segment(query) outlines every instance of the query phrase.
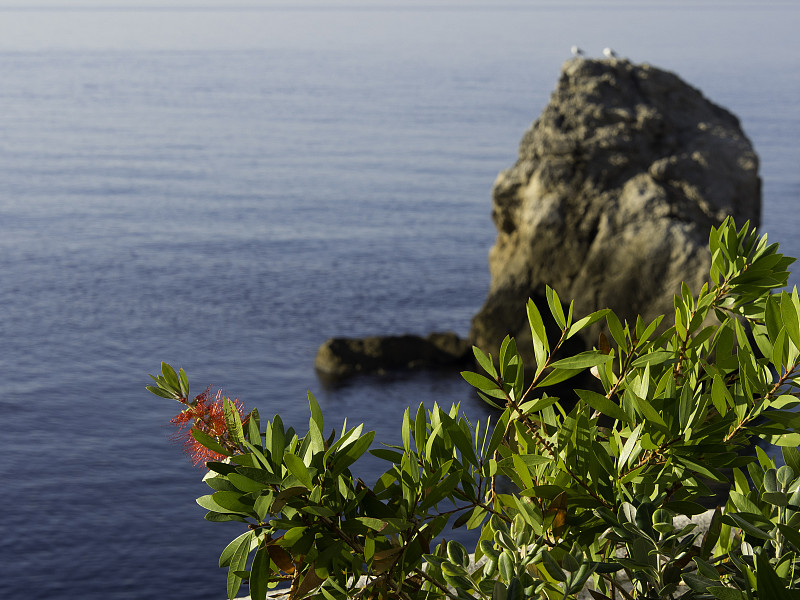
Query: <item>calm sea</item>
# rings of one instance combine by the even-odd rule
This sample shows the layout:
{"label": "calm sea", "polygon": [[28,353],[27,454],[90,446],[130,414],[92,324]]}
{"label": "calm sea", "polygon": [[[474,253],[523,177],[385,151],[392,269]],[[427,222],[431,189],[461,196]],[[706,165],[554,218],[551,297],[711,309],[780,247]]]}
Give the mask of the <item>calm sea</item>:
{"label": "calm sea", "polygon": [[[399,418],[408,405],[458,402],[475,419],[486,414],[459,376],[426,373],[360,379],[334,389],[323,387],[313,372],[314,351],[328,336],[453,330],[464,335],[488,288],[487,255],[495,234],[490,218],[490,188],[498,172],[514,163],[519,137],[544,107],[572,43],[597,56],[606,45],[633,59],[673,70],[740,117],[762,160],[765,230],[791,254],[800,255],[798,200],[800,193],[800,86],[799,9],[792,3],[616,3],[602,9],[583,3],[376,5],[265,5],[220,10],[186,5],[113,7],[95,3],[0,6],[0,412],[0,474],[4,511],[0,540],[0,598],[116,598],[224,598],[225,572],[216,568],[217,555],[239,528],[207,523],[193,500],[206,492],[200,476],[169,438],[168,420],[180,407],[144,392],[161,359],[187,370],[196,392],[210,384],[302,429],[307,421],[306,390],[316,393],[332,427],[362,422],[388,442],[399,438]],[[374,480],[378,461],[367,461],[358,474]]]}

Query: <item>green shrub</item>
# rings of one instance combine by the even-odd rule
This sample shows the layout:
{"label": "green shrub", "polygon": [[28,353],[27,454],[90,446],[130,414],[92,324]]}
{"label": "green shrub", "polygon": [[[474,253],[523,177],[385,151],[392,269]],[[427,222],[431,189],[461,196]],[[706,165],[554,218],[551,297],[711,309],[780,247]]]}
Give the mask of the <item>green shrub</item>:
{"label": "green shrub", "polygon": [[[150,392],[187,405],[173,421],[189,433],[188,448],[209,470],[204,480],[214,492],[197,500],[212,521],[241,521],[249,526],[223,550],[219,565],[228,568],[227,597],[234,598],[245,580],[255,600],[284,582],[292,598],[338,599],[342,598],[469,599],[574,598],[589,582],[593,598],[654,598],[787,599],[800,597],[800,413],[795,412],[800,381],[800,306],[797,291],[785,292],[791,260],[746,225],[739,231],[730,219],[710,233],[711,281],[694,297],[685,285],[675,300],[674,326],[661,327],[662,321],[623,323],[608,309],[577,319],[552,289],[547,290],[548,309],[561,332],[559,340],[548,340],[540,310],[531,300],[527,307],[536,366],[526,374],[514,340],[506,337],[497,360],[474,348],[481,372],[462,375],[498,413],[495,419],[473,424],[459,414],[459,405],[406,411],[402,424],[402,445],[370,449],[388,468],[371,487],[351,474],[351,466],[371,447],[374,435],[357,427],[327,434],[321,409],[309,393],[310,417],[305,434],[285,426],[279,416],[263,424],[256,409],[244,417],[240,406],[208,390],[190,401],[188,378],[165,363]],[[597,348],[568,357],[559,353],[566,339],[604,318],[609,336],[601,335]],[[728,490],[704,534],[675,518],[698,516],[713,497],[711,484]],[[546,391],[588,369],[597,376],[595,389],[575,389],[563,402]],[[473,558],[458,541],[438,541],[450,523],[477,531]],[[746,452],[756,441],[781,446],[785,465],[778,468],[761,448]]]}

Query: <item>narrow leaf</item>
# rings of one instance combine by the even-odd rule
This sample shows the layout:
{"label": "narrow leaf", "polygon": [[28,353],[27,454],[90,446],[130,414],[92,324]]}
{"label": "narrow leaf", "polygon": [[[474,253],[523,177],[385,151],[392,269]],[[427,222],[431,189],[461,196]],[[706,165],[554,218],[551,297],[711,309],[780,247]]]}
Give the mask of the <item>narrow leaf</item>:
{"label": "narrow leaf", "polygon": [[577,389],[576,392],[581,399],[593,409],[613,418],[630,424],[631,420],[627,413],[613,401],[595,392],[587,390],[583,390]]}
{"label": "narrow leaf", "polygon": [[556,361],[551,364],[552,368],[563,369],[578,370],[600,365],[612,361],[613,357],[594,350],[580,353],[574,356]]}
{"label": "narrow leaf", "polygon": [[494,366],[490,357],[488,356],[481,350],[477,346],[473,346],[472,349],[477,362],[493,379],[497,379],[497,374]]}

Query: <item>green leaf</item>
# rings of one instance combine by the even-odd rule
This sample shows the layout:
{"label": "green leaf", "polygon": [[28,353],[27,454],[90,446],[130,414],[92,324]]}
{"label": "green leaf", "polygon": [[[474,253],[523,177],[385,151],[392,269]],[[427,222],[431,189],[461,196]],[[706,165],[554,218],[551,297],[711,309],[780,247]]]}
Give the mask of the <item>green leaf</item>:
{"label": "green leaf", "polygon": [[312,505],[308,505],[300,508],[301,512],[312,515],[316,516],[327,517],[333,517],[336,513],[331,509],[324,506]]}
{"label": "green leaf", "polygon": [[469,556],[464,546],[455,540],[450,540],[447,544],[447,548],[446,548],[448,557],[452,562],[464,568],[469,567]]}
{"label": "green leaf", "polygon": [[179,378],[175,371],[170,365],[165,362],[161,363],[162,374],[166,382],[173,391],[180,392],[181,389]]}
{"label": "green leaf", "polygon": [[532,335],[534,354],[537,366],[537,373],[543,369],[546,362],[547,355],[549,352],[549,344],[547,338],[546,332],[542,318],[533,300],[529,299],[527,306],[528,319]]}
{"label": "green leaf", "polygon": [[496,382],[476,373],[465,371],[460,374],[469,384],[478,389],[488,392],[500,389],[500,385]]}
{"label": "green leaf", "polygon": [[789,394],[785,394],[778,397],[770,401],[770,408],[775,409],[782,409],[787,408],[791,410],[795,408],[800,404],[800,400],[795,396]]}
{"label": "green leaf", "polygon": [[477,362],[493,379],[497,379],[497,373],[490,357],[486,355],[483,351],[476,346],[473,346],[472,349]]}
{"label": "green leaf", "polygon": [[369,453],[376,457],[389,462],[394,463],[399,463],[402,458],[403,454],[395,450],[390,449],[386,448],[377,448],[379,449],[370,450]]}
{"label": "green leaf", "polygon": [[777,481],[781,484],[782,490],[788,490],[791,483],[794,479],[794,471],[789,465],[785,465],[778,468],[776,478],[777,476]]}
{"label": "green leaf", "polygon": [[290,473],[300,481],[307,489],[311,490],[313,486],[312,478],[308,469],[301,458],[291,453],[288,452],[283,455],[283,461]]}
{"label": "green leaf", "polygon": [[306,494],[309,491],[303,486],[293,486],[282,490],[276,497],[269,511],[274,514],[280,512],[291,498]]}
{"label": "green leaf", "polygon": [[206,466],[209,470],[222,475],[227,475],[237,470],[237,466],[229,463],[214,461],[207,461]]}
{"label": "green leaf", "polygon": [[730,393],[719,375],[715,374],[713,378],[712,389],[712,401],[716,409],[720,416],[724,416],[728,413],[728,408],[734,404]]}
{"label": "green leaf", "polygon": [[241,585],[242,577],[236,574],[237,571],[242,571],[246,568],[247,557],[250,551],[251,540],[253,532],[249,532],[248,537],[242,539],[240,543],[236,546],[232,555],[230,561],[227,579],[227,592],[229,600],[232,600],[236,595]]}
{"label": "green leaf", "polygon": [[510,412],[507,408],[501,415],[496,424],[494,429],[485,455],[491,457],[497,449],[503,440],[510,416]]}
{"label": "green leaf", "polygon": [[691,460],[683,456],[676,456],[674,460],[687,467],[696,473],[704,477],[723,483],[728,483],[724,476],[717,470],[711,466],[707,466]]}
{"label": "green leaf", "polygon": [[583,390],[577,389],[576,392],[581,399],[593,409],[613,418],[628,423],[632,422],[627,413],[613,401],[595,392],[587,390]]}
{"label": "green leaf", "polygon": [[[745,533],[753,536],[759,539],[768,540],[770,539],[770,534],[751,523],[741,515],[736,513],[729,513],[722,518],[727,522],[743,530]],[[729,522],[733,520],[733,524]]]}
{"label": "green leaf", "polygon": [[547,550],[542,551],[543,565],[547,572],[555,579],[559,581],[566,581],[567,578],[564,572]]}
{"label": "green leaf", "polygon": [[519,406],[520,411],[524,414],[529,414],[539,412],[552,405],[558,401],[558,397],[552,396],[547,396],[546,394],[539,398],[528,400]]}
{"label": "green leaf", "polygon": [[645,398],[641,397],[635,393],[630,388],[625,392],[636,405],[648,423],[667,434],[668,430],[665,422],[659,413]]}
{"label": "green leaf", "polygon": [[780,297],[780,307],[783,324],[789,337],[797,349],[800,349],[800,321],[796,309],[792,300],[791,296],[782,290]]}
{"label": "green leaf", "polygon": [[233,441],[238,444],[242,444],[245,441],[243,427],[238,409],[230,399],[226,398],[225,397],[223,407],[225,420],[228,431],[228,433]]}
{"label": "green leaf", "polygon": [[264,469],[255,467],[243,466],[235,467],[235,472],[247,478],[263,484],[281,484],[282,478]]}
{"label": "green leaf", "polygon": [[791,467],[796,475],[800,475],[800,452],[797,447],[785,446],[781,448],[781,451],[785,464]]}
{"label": "green leaf", "polygon": [[[701,547],[701,555],[703,559],[707,559],[711,557],[714,548],[720,538],[722,527],[722,516],[721,507],[717,506],[711,519],[708,529],[702,538]],[[700,569],[700,559],[696,558],[694,559],[697,564]]]}
{"label": "green leaf", "polygon": [[781,579],[772,568],[766,556],[762,553],[758,553],[755,557],[756,569],[757,586],[759,598],[768,598],[772,600],[793,600],[800,595],[800,589],[789,590]]}
{"label": "green leaf", "polygon": [[410,452],[410,421],[409,408],[406,408],[404,414],[402,422],[402,438],[403,446],[406,452]]}
{"label": "green leaf", "polygon": [[721,586],[709,586],[707,590],[719,600],[748,600],[747,596],[742,592],[733,588]]}
{"label": "green leaf", "polygon": [[603,309],[598,311],[597,311],[590,314],[577,321],[569,327],[568,333],[565,339],[568,339],[586,327],[590,326],[604,317],[611,311],[608,309]]}
{"label": "green leaf", "polygon": [[552,363],[550,366],[557,369],[567,369],[576,370],[583,369],[604,364],[613,360],[613,356],[604,354],[595,350],[591,350],[580,353],[574,356],[563,359]]}
{"label": "green leaf", "polygon": [[705,513],[707,509],[698,503],[686,500],[681,500],[677,501],[666,502],[663,507],[666,509],[682,515],[691,516],[699,515]]}
{"label": "green leaf", "polygon": [[638,440],[643,424],[640,424],[633,430],[624,445],[619,455],[618,464],[618,471],[622,472],[624,468],[628,466],[629,460],[634,450],[639,447],[638,444]]}
{"label": "green leaf", "polygon": [[198,441],[201,445],[215,452],[224,456],[232,456],[231,452],[227,450],[213,438],[207,434],[197,429],[192,429],[190,433],[194,439]]}
{"label": "green leaf", "polygon": [[662,314],[653,319],[653,320],[644,330],[639,333],[637,328],[637,335],[639,340],[637,344],[637,348],[644,344],[650,337],[655,331],[661,323],[666,316]]}
{"label": "green leaf", "polygon": [[248,546],[254,532],[248,531],[238,536],[228,544],[222,552],[219,559],[219,567],[221,568],[229,565],[231,559],[236,549],[246,537]]}
{"label": "green leaf", "polygon": [[795,447],[800,446],[800,433],[790,433],[786,434],[772,436],[766,439],[770,444],[783,447],[787,446],[791,446]]}
{"label": "green leaf", "polygon": [[560,300],[556,292],[550,286],[546,286],[546,297],[548,305],[555,321],[558,326],[562,331],[566,329],[567,326],[565,317]]}
{"label": "green leaf", "polygon": [[504,580],[508,581],[512,579],[514,575],[514,564],[512,556],[508,550],[503,550],[499,557],[498,562],[499,570],[501,575]]}
{"label": "green leaf", "polygon": [[272,460],[275,461],[275,465],[280,463],[284,454],[285,448],[285,434],[282,421],[279,415],[276,415],[271,425],[271,437],[270,442]]}
{"label": "green leaf", "polygon": [[455,421],[447,419],[444,420],[446,431],[461,454],[462,462],[468,463],[477,466],[479,462],[470,438],[464,433]]}
{"label": "green leaf", "polygon": [[325,448],[325,441],[322,432],[319,428],[316,421],[312,418],[309,422],[309,430],[308,435],[310,442],[310,447],[312,454],[316,454],[324,452]]}
{"label": "green leaf", "polygon": [[515,472],[520,477],[523,484],[522,488],[527,489],[533,487],[534,484],[527,466],[519,455],[515,453],[512,457]]}
{"label": "green leaf", "polygon": [[[685,383],[681,388],[680,392],[679,413],[679,418],[680,430],[684,431],[690,423],[691,418],[693,411],[697,408],[693,396],[693,391],[691,386],[689,383]],[[670,376],[668,372],[666,376]]]}
{"label": "green leaf", "polygon": [[470,520],[472,516],[473,510],[469,510],[459,515],[456,519],[452,525],[452,529],[458,529],[462,527]]}
{"label": "green leaf", "polygon": [[375,436],[375,431],[369,431],[353,443],[347,446],[345,450],[338,452],[334,460],[334,464],[333,473],[337,474],[342,472],[362,456],[369,448]]}
{"label": "green leaf", "polygon": [[258,517],[259,521],[264,521],[274,501],[274,496],[272,493],[268,493],[260,496],[254,501],[254,509]]}
{"label": "green leaf", "polygon": [[227,513],[231,512],[231,511],[215,502],[212,495],[205,495],[197,498],[196,503],[203,508],[210,511],[220,513]]}
{"label": "green leaf", "polygon": [[260,451],[263,450],[262,440],[260,432],[260,421],[258,411],[257,409],[253,409],[248,419],[248,433],[246,441]]}
{"label": "green leaf", "polygon": [[237,473],[230,473],[227,477],[231,484],[243,492],[258,492],[267,487],[267,484],[245,477]]}
{"label": "green leaf", "polygon": [[774,506],[782,507],[786,507],[788,504],[788,496],[783,492],[764,492],[762,495],[762,500]]}
{"label": "green leaf", "polygon": [[221,513],[210,511],[204,515],[204,519],[210,522],[226,522],[235,521],[244,523],[248,523],[247,519],[243,516],[238,514],[228,513]]}
{"label": "green leaf", "polygon": [[674,353],[670,351],[660,350],[655,351],[642,355],[631,363],[634,368],[640,368],[648,365],[655,366],[662,364],[674,358]]}
{"label": "green leaf", "polygon": [[175,395],[162,389],[159,387],[148,385],[146,389],[155,395],[163,398],[170,399],[170,400],[175,399]]}
{"label": "green leaf", "polygon": [[800,550],[800,533],[797,529],[784,524],[778,524],[778,528],[780,531],[792,545],[794,545],[796,549]]}
{"label": "green leaf", "polygon": [[388,527],[388,522],[384,520],[372,517],[357,517],[356,520],[359,521],[369,528],[377,532],[381,532]]}
{"label": "green leaf", "polygon": [[180,385],[183,397],[188,399],[190,391],[189,384],[187,376],[184,370],[181,368],[178,373],[180,381]]}
{"label": "green leaf", "polygon": [[580,369],[554,369],[548,373],[548,374],[541,382],[537,384],[537,387],[546,387],[560,383],[571,378],[585,370],[582,368]]}
{"label": "green leaf", "polygon": [[764,473],[763,484],[764,487],[767,492],[774,492],[779,490],[779,487],[777,477],[777,469],[771,468]]}
{"label": "green leaf", "polygon": [[500,371],[505,379],[505,370],[509,365],[512,357],[516,355],[516,344],[513,338],[508,335],[506,335],[501,344],[499,357]]}
{"label": "green leaf", "polygon": [[606,320],[611,334],[621,350],[627,349],[626,339],[623,327],[619,319],[614,312],[610,311],[606,315]]}
{"label": "green leaf", "polygon": [[414,437],[418,456],[423,454],[427,439],[427,420],[423,403],[420,403],[415,418]]}
{"label": "green leaf", "polygon": [[255,553],[251,567],[250,577],[248,581],[251,600],[265,600],[268,589],[267,582],[270,575],[269,563],[270,563],[269,555],[265,547],[260,547]]}
{"label": "green leaf", "polygon": [[[219,491],[214,493],[211,497],[214,503],[225,509],[217,512],[231,512],[248,514],[253,512],[253,508],[252,501],[249,503],[242,501],[247,499],[246,494],[234,491]],[[203,507],[213,511],[215,509],[204,506]],[[198,504],[200,503],[198,498]]]}
{"label": "green leaf", "polygon": [[311,415],[311,419],[316,425],[319,431],[322,432],[324,431],[324,423],[323,414],[320,407],[313,394],[309,390],[307,393]]}

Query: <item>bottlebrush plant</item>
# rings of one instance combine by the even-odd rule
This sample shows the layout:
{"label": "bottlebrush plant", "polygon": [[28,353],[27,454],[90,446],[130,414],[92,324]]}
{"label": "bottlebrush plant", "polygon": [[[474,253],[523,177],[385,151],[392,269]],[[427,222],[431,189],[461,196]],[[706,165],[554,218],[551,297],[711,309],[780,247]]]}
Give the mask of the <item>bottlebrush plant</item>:
{"label": "bottlebrush plant", "polygon": [[[401,424],[402,444],[372,448],[374,434],[356,427],[328,433],[318,402],[309,394],[310,420],[304,433],[285,426],[279,415],[264,424],[256,409],[244,417],[239,404],[208,391],[190,401],[188,377],[163,363],[150,392],[181,402],[187,408],[173,421],[188,428],[195,459],[206,460],[205,483],[214,491],[197,499],[210,521],[240,521],[248,527],[222,551],[218,565],[228,568],[227,595],[234,598],[245,580],[252,598],[261,599],[282,583],[291,599],[395,598],[405,600],[502,600],[574,598],[587,586],[593,599],[714,598],[725,600],[800,598],[800,412],[800,306],[797,291],[784,292],[792,262],[747,225],[738,230],[730,218],[709,234],[712,263],[709,282],[694,297],[685,285],[675,299],[674,325],[662,327],[662,321],[626,323],[607,309],[577,319],[549,287],[545,298],[560,337],[549,341],[541,312],[532,300],[527,306],[536,365],[526,374],[514,339],[507,336],[496,359],[474,348],[479,373],[463,372],[463,377],[497,411],[496,418],[473,424],[460,414],[458,405],[407,410]],[[604,319],[607,330],[595,349],[563,357],[562,344],[579,331]],[[699,515],[712,497],[711,483],[729,488],[705,532],[676,524],[676,517]],[[370,486],[352,474],[351,467],[367,451],[387,463],[387,471]],[[596,389],[576,389],[561,400],[546,391],[586,370],[596,373]],[[457,541],[442,539],[450,525],[475,530],[479,541],[471,554]],[[746,453],[758,441],[780,446],[784,466],[779,466],[758,446]]]}

